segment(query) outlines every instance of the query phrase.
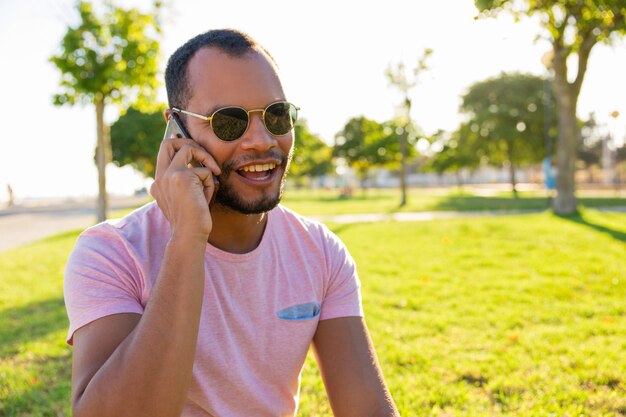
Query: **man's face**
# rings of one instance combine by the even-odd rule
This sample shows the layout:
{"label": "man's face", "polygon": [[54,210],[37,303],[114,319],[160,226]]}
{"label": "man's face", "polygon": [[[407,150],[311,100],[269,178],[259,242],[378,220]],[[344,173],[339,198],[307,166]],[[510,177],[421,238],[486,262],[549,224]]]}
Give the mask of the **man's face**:
{"label": "man's face", "polygon": [[[286,172],[291,158],[293,145],[293,132],[280,136],[274,136],[266,130],[262,118],[262,112],[252,112],[250,118],[248,129],[241,138],[230,142],[224,142],[215,136],[209,123],[193,117],[187,117],[186,124],[191,136],[213,156],[222,169],[222,173],[219,177],[220,185],[214,201],[221,205],[246,214],[259,213],[271,210],[280,201]],[[250,52],[240,57],[232,57],[217,49],[208,47],[198,51],[190,61],[188,68],[189,84],[192,94],[186,106],[186,110],[209,116],[217,109],[227,106],[237,106],[247,110],[263,109],[271,103],[286,99],[278,76],[274,67],[265,55],[257,52]]]}

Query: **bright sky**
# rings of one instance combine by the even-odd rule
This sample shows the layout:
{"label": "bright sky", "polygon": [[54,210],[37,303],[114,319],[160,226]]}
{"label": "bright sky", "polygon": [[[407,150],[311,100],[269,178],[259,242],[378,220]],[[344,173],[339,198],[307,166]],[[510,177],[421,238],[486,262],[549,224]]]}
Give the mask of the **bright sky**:
{"label": "bright sky", "polygon": [[[471,84],[503,72],[517,71],[541,74],[545,72],[540,59],[549,46],[545,41],[534,42],[541,28],[529,19],[515,24],[511,18],[503,15],[497,19],[473,19],[477,13],[472,0],[407,1],[389,0],[384,2],[360,0],[294,2],[285,0],[260,1],[234,0],[219,2],[195,0],[178,0],[168,9],[162,45],[164,62],[178,46],[197,34],[212,28],[233,27],[247,32],[263,44],[278,61],[289,100],[302,107],[301,115],[309,121],[309,126],[329,143],[349,118],[362,115],[381,121],[391,118],[400,99],[389,86],[384,74],[389,63],[404,62],[412,68],[425,47],[435,50],[429,61],[430,71],[424,73],[413,93],[412,117],[427,133],[440,129],[453,130],[458,126],[460,97]],[[11,184],[17,198],[95,195],[97,191],[97,172],[93,162],[95,142],[95,110],[91,107],[54,107],[50,98],[58,90],[59,72],[47,61],[57,50],[67,25],[75,22],[74,0],[0,1],[0,93],[0,113],[4,119],[5,132],[0,138],[0,201],[6,200],[6,184]],[[586,118],[592,110],[601,122],[608,120],[610,111],[617,110],[622,114],[612,125],[621,139],[626,121],[626,42],[620,41],[613,49],[600,44],[594,48],[579,103],[579,116]],[[145,181],[129,168],[120,169],[112,166],[108,170],[108,190],[113,193],[130,193]],[[117,119],[116,109],[106,114],[109,124]],[[148,0],[123,1],[145,7]],[[163,87],[159,96],[166,101]]]}

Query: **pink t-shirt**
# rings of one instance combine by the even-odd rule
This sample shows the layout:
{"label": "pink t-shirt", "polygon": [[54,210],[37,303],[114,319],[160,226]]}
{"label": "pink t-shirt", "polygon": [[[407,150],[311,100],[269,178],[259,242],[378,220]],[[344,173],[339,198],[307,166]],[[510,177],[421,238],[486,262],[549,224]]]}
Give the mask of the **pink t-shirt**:
{"label": "pink t-shirt", "polygon": [[[269,213],[266,229],[258,247],[247,254],[231,254],[207,244],[205,255],[205,288],[193,374],[193,380],[182,416],[293,416],[297,408],[301,370],[311,341],[320,320],[346,316],[363,316],[359,289],[360,285],[354,262],[342,242],[323,225],[304,218],[280,205]],[[120,220],[99,224],[82,232],[68,261],[65,274],[65,298],[70,324],[67,342],[72,345],[72,336],[77,329],[101,317],[119,313],[143,313],[158,274],[170,233],[169,224],[156,204],[150,203]]]}

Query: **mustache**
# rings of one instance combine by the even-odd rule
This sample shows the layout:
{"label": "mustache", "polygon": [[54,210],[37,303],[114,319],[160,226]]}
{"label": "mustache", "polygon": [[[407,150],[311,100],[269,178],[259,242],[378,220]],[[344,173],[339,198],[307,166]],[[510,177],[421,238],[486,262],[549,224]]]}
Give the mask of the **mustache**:
{"label": "mustache", "polygon": [[275,159],[280,161],[279,167],[286,168],[289,160],[288,156],[282,154],[276,151],[268,151],[270,152],[263,153],[257,152],[251,153],[234,160],[224,162],[220,168],[222,172],[219,177],[222,178],[227,178],[235,169],[234,167],[253,161],[263,159]]}

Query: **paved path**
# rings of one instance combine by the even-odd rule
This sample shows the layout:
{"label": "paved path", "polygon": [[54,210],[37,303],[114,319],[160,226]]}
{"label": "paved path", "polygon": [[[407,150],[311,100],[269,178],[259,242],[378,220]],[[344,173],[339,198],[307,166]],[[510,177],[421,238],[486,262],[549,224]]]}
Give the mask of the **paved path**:
{"label": "paved path", "polygon": [[[96,220],[93,201],[72,203],[58,204],[42,207],[24,207],[11,210],[0,210],[0,252],[58,233],[87,227],[94,224]],[[340,223],[372,222],[387,221],[422,221],[451,218],[468,218],[477,217],[528,214],[541,212],[545,210],[512,210],[508,211],[446,211],[382,213],[308,216],[321,222]],[[146,197],[132,197],[123,199],[112,200],[111,205],[113,209],[118,209],[138,206],[145,201]],[[596,208],[601,211],[626,212],[626,206],[616,207]]]}
{"label": "paved path", "polygon": [[[43,206],[32,205],[0,210],[0,252],[55,234],[77,229],[83,229],[96,223],[96,217],[95,202],[91,199],[72,202],[56,202],[52,204]],[[146,201],[147,197],[112,198],[110,205],[113,210],[138,206]]]}

